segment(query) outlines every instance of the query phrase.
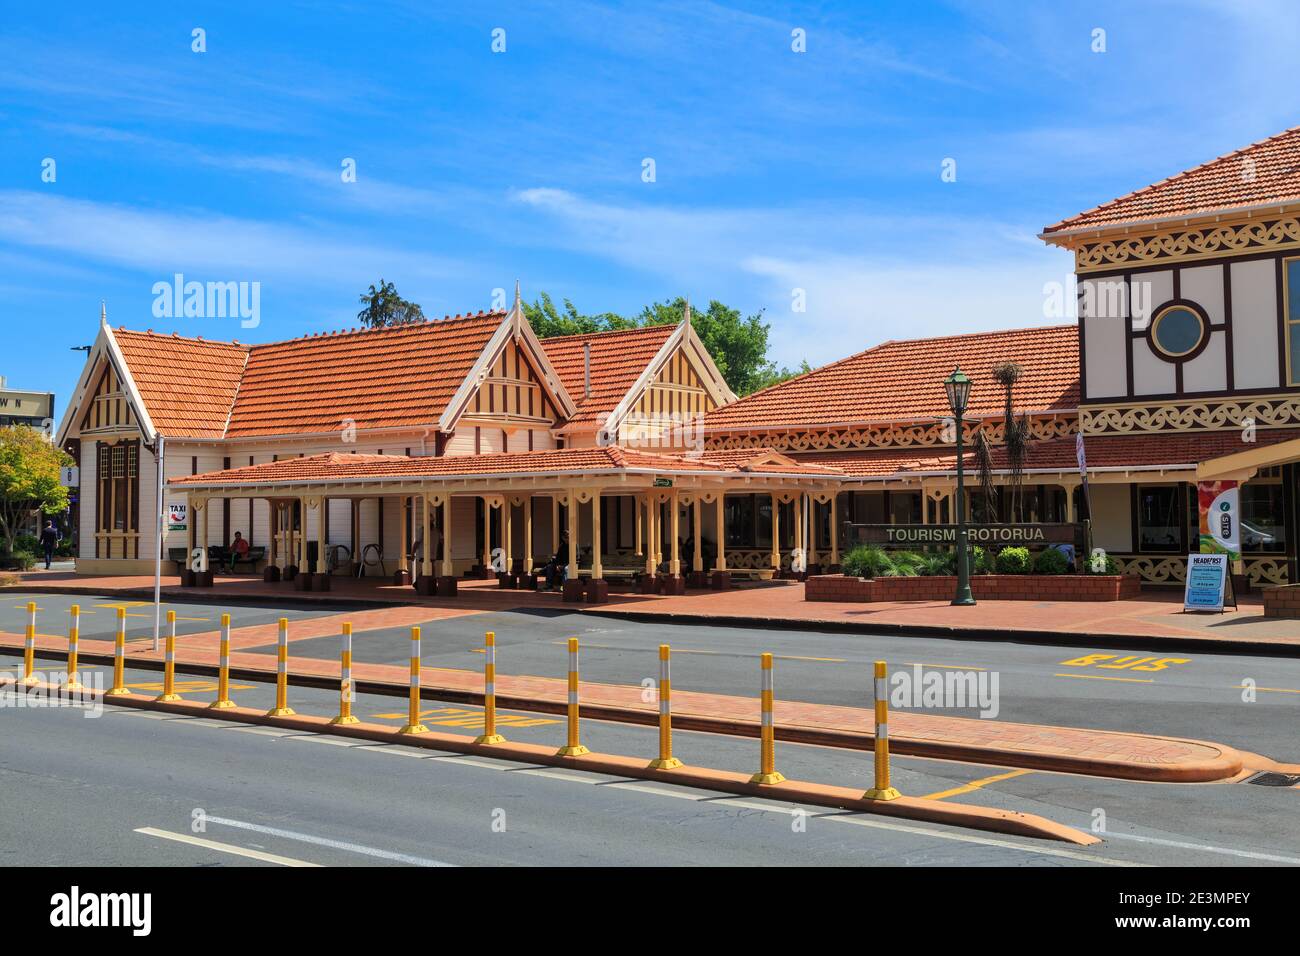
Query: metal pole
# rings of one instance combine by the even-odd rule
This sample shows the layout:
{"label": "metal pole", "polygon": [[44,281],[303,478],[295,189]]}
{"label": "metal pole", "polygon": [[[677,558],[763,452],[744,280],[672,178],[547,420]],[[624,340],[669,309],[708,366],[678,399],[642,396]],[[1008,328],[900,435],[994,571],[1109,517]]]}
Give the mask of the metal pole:
{"label": "metal pole", "polygon": [[968,536],[965,515],[963,448],[963,415],[958,411],[956,419],[957,486],[955,503],[957,530],[957,583],[956,594],[951,604],[958,606],[970,606],[976,603],[971,591],[969,576],[969,557]]}
{"label": "metal pole", "polygon": [[161,433],[157,433],[155,446],[157,471],[157,523],[155,569],[154,596],[155,613],[152,650],[158,651],[161,622],[161,567],[164,536],[164,519],[165,440]]}

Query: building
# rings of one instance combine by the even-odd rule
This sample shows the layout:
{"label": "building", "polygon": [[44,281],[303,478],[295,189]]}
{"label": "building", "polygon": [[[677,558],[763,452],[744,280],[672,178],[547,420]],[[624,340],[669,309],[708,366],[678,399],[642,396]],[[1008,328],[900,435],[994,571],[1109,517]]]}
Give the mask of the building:
{"label": "building", "polygon": [[53,431],[55,397],[54,393],[34,392],[8,388],[6,377],[0,376],[0,427],[22,425],[40,429],[49,432]]}
{"label": "building", "polygon": [[[987,437],[991,487],[969,494],[974,520],[1011,514],[1021,521],[1090,522],[1092,537],[1127,572],[1154,584],[1177,584],[1198,541],[1197,482],[1241,482],[1243,572],[1257,585],[1297,581],[1296,470],[1300,442],[1300,135],[1297,128],[1044,228],[1041,239],[1074,253],[1079,320],[1063,325],[885,343],[742,399],[732,394],[689,324],[538,341],[524,318],[517,292],[513,309],[390,329],[338,333],[254,346],[101,327],[59,438],[81,461],[81,572],[141,572],[152,569],[158,436],[162,436],[170,510],[164,553],[184,560],[197,543],[224,545],[237,530],[266,552],[267,577],[292,577],[299,587],[326,587],[333,554],[358,563],[382,558],[384,573],[451,594],[458,575],[528,571],[567,542],[569,566],[598,582],[637,572],[648,586],[678,588],[837,564],[843,523],[942,523],[955,513],[955,432],[941,382],[958,365],[974,379],[963,438]],[[1005,450],[1007,394],[992,374],[1004,362],[1020,366],[1010,399],[1026,452],[1018,478]]]}
{"label": "building", "polygon": [[[198,544],[221,547],[237,532],[265,551],[265,574],[294,578],[299,587],[327,587],[330,569],[359,563],[426,589],[454,590],[456,577],[507,569],[526,574],[568,540],[570,562],[600,582],[609,577],[667,578],[669,590],[729,570],[716,531],[727,488],[740,487],[771,496],[790,516],[784,539],[793,550],[801,495],[824,494],[833,470],[763,451],[714,458],[703,454],[693,430],[702,415],[735,399],[690,323],[541,341],[528,326],[518,295],[511,311],[475,314],[387,329],[345,332],[253,346],[100,326],[59,441],[81,461],[82,528],[78,570],[84,573],[147,573],[154,566],[159,460],[167,480],[163,555],[182,564]],[[782,563],[780,534],[764,565],[768,572]]]}

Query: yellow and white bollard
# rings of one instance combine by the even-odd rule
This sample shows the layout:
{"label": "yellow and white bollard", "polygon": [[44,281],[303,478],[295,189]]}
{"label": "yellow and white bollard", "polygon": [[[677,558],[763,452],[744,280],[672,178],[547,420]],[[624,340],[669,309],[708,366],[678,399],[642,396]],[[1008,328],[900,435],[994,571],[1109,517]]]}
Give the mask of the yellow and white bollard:
{"label": "yellow and white bollard", "polygon": [[78,691],[85,689],[79,680],[78,661],[79,627],[80,609],[79,605],[73,604],[70,609],[69,638],[66,682],[65,689],[69,691]]}
{"label": "yellow and white bollard", "polygon": [[210,709],[228,709],[236,706],[229,696],[230,632],[231,617],[229,613],[223,613],[221,619],[217,700],[209,705]]}
{"label": "yellow and white bollard", "polygon": [[428,728],[420,722],[420,675],[421,653],[421,628],[417,626],[411,628],[410,688],[407,725],[400,729],[399,734],[413,734],[428,733]]}
{"label": "yellow and white bollard", "polygon": [[485,633],[484,702],[485,725],[483,734],[476,738],[475,742],[479,744],[502,744],[506,738],[496,732],[495,693],[495,633],[490,631]]}
{"label": "yellow and white bollard", "polygon": [[343,622],[342,630],[341,671],[340,686],[340,711],[337,717],[331,719],[330,723],[335,725],[356,723],[360,720],[351,713],[351,705],[353,698],[353,684],[351,675],[352,657],[352,626],[350,622]]}
{"label": "yellow and white bollard", "polygon": [[288,619],[281,617],[279,621],[277,648],[277,677],[275,706],[267,712],[267,716],[294,716],[296,712],[287,706],[287,669],[288,635]]}
{"label": "yellow and white bollard", "polygon": [[577,638],[569,638],[567,643],[568,649],[568,685],[566,745],[557,751],[558,756],[579,756],[589,753],[588,748],[580,743],[579,732],[579,643]]}
{"label": "yellow and white bollard", "polygon": [[128,695],[129,691],[124,686],[126,611],[124,607],[117,607],[117,629],[115,640],[113,683],[110,689],[105,692],[105,696],[121,696]]}
{"label": "yellow and white bollard", "polygon": [[40,682],[34,673],[34,658],[37,606],[35,602],[27,602],[28,620],[25,633],[23,675],[19,686],[32,686]]}
{"label": "yellow and white bollard", "polygon": [[659,699],[659,756],[650,762],[649,767],[653,769],[672,769],[682,766],[682,762],[672,755],[671,722],[671,705],[670,646],[662,643],[659,648],[660,671],[658,695]]}
{"label": "yellow and white bollard", "polygon": [[874,705],[875,711],[874,776],[875,786],[864,794],[864,799],[883,800],[892,800],[901,797],[899,791],[891,786],[890,775],[888,733],[888,697],[886,661],[876,661],[874,667]]}
{"label": "yellow and white bollard", "polygon": [[166,702],[183,700],[175,691],[174,675],[175,661],[176,616],[175,610],[168,610],[167,617],[169,631],[165,641],[165,660],[163,693],[154,700]]}
{"label": "yellow and white bollard", "polygon": [[771,653],[762,653],[761,658],[761,688],[760,692],[761,726],[760,771],[751,777],[750,783],[770,785],[785,781],[785,777],[774,769],[774,723],[773,718],[774,690],[773,659]]}

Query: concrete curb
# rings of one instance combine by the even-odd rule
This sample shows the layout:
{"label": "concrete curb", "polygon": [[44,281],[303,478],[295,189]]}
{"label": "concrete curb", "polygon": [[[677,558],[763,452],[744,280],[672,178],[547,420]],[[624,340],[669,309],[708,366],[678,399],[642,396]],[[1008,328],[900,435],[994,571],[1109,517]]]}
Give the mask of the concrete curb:
{"label": "concrete curb", "polygon": [[[1079,757],[1066,754],[1038,753],[991,746],[951,744],[891,734],[890,747],[892,754],[1153,783],[1211,783],[1229,780],[1242,772],[1246,762],[1242,752],[1215,742],[1146,734],[1139,735],[1145,738],[1193,743],[1219,751],[1219,759],[1158,765],[1126,760]],[[775,739],[786,742],[868,751],[874,748],[874,734],[776,723]],[[679,730],[756,738],[761,734],[759,721],[698,715],[674,709],[673,727]],[[583,702],[582,714],[589,719],[647,726],[657,726],[658,718],[654,711]],[[565,702],[496,693],[496,705],[501,709],[563,715],[568,711]],[[421,699],[484,706],[483,693],[421,684]],[[356,677],[353,669],[356,692],[407,698],[409,685]],[[273,664],[266,669],[231,666],[230,679],[270,683],[276,678]],[[287,681],[295,686],[337,690],[337,678],[294,673],[290,670]],[[217,665],[176,661],[176,673],[216,677]],[[112,665],[114,655],[83,650],[78,653],[80,662]],[[127,657],[127,666],[146,670],[163,671],[163,661]],[[65,654],[37,648],[35,655],[42,660],[64,660]],[[1111,731],[1088,731],[1101,735],[1121,737],[1130,735]],[[0,641],[0,648],[12,651],[22,648]]]}
{"label": "concrete curb", "polygon": [[[331,724],[328,718],[305,715],[274,717],[256,709],[237,707],[213,711],[206,703],[191,701],[162,702],[135,693],[114,697],[108,705],[162,711],[234,722],[296,730],[538,764],[667,783],[734,794],[780,799],[826,807],[1086,846],[1101,843],[1100,839],[1083,831],[1034,815],[999,809],[902,797],[891,801],[864,800],[856,789],[791,780],[772,785],[752,784],[746,774],[687,766],[671,770],[652,770],[644,759],[596,753],[573,757],[558,757],[553,748],[524,743],[478,744],[471,737],[435,732],[407,736],[387,727],[363,722],[346,725]],[[58,690],[57,686],[42,683],[39,688]],[[102,692],[91,692],[91,696],[102,696]]]}

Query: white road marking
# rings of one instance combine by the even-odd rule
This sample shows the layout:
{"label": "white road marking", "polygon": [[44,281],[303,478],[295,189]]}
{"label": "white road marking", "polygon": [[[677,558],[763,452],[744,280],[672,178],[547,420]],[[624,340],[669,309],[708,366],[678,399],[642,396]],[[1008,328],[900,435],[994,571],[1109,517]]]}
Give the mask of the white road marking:
{"label": "white road marking", "polygon": [[314,863],[205,839],[187,834],[171,832],[150,827],[142,827],[134,830],[134,832],[172,841],[196,846],[215,851],[258,860],[279,865],[293,867],[320,867]]}
{"label": "white road marking", "polygon": [[369,742],[359,739],[349,739],[325,735],[309,734],[301,734],[299,735],[288,735],[286,739],[303,741],[348,748],[367,746]]}
{"label": "white road marking", "polygon": [[278,738],[290,736],[303,736],[307,732],[292,730],[282,730],[252,725],[223,725],[222,729],[232,731]]}
{"label": "white road marking", "polygon": [[[502,762],[465,755],[455,754],[438,754],[427,758],[434,761],[442,761],[453,762],[457,764],[501,771],[508,769],[510,765]],[[516,764],[516,766],[526,766],[528,765]]]}
{"label": "white road marking", "polygon": [[1163,846],[1234,856],[1243,858],[1296,865],[1300,865],[1300,858],[1269,854],[1260,852],[1186,842],[1129,834],[1108,832],[1103,834],[1104,839],[1121,839]]}
{"label": "white road marking", "polygon": [[651,784],[617,782],[604,785],[604,789],[620,789],[646,793],[654,795],[697,801],[708,799],[704,794],[682,790],[671,789]]}
{"label": "white road marking", "polygon": [[207,823],[227,826],[306,843],[422,867],[453,867],[453,864],[380,849],[358,844],[230,819],[210,815],[205,818]]}
{"label": "white road marking", "polygon": [[725,805],[740,806],[752,809],[789,813],[794,809],[798,808],[819,819],[968,843],[1016,850],[1024,852],[1073,859],[1103,865],[1126,867],[1144,867],[1149,864],[1107,859],[1084,852],[1053,848],[1049,846],[1026,845],[996,838],[954,833],[917,826],[874,819],[849,811],[830,811],[816,807],[798,807],[794,805],[765,804],[754,801],[727,798],[712,802]]}
{"label": "white road marking", "polygon": [[361,752],[380,753],[399,756],[425,759],[429,757],[428,752],[398,744],[380,744],[354,748]]}

